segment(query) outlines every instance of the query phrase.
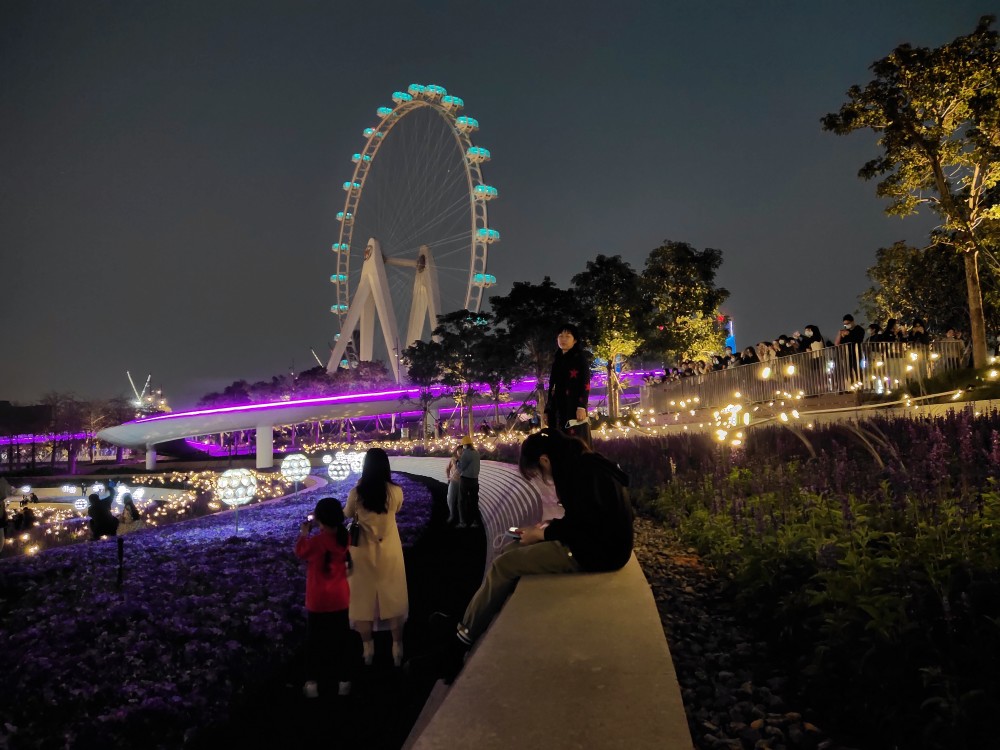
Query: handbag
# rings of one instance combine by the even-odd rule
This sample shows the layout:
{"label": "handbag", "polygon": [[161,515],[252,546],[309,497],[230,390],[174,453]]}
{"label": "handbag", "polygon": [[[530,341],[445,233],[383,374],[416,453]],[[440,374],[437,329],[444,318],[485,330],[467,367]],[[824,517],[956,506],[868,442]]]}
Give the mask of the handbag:
{"label": "handbag", "polygon": [[350,544],[355,547],[359,545],[361,529],[358,518],[357,513],[352,516],[352,522],[349,530]]}

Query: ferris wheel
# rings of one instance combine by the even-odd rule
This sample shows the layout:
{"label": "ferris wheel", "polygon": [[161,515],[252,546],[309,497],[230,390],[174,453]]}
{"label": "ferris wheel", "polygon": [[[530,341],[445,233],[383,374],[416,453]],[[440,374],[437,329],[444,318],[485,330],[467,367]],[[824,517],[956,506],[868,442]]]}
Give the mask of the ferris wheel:
{"label": "ferris wheel", "polygon": [[[489,225],[487,204],[497,197],[497,189],[483,180],[482,165],[491,159],[490,150],[473,144],[472,135],[480,128],[476,118],[460,114],[465,102],[437,85],[412,84],[405,90],[392,93],[393,105],[377,108],[378,123],[363,130],[364,148],[353,156],[354,169],[351,179],[342,185],[346,195],[343,208],[337,215],[339,235],[332,247],[336,261],[336,272],[331,277],[337,300],[330,310],[339,317],[340,328],[326,369],[331,372],[354,359],[372,361],[378,348],[399,380],[399,353],[416,340],[426,339],[437,325],[438,315],[461,309],[479,311],[484,290],[497,282],[487,271],[488,246],[499,241],[500,233]],[[376,319],[383,335],[377,341],[375,335]],[[360,333],[356,351],[354,333]]]}

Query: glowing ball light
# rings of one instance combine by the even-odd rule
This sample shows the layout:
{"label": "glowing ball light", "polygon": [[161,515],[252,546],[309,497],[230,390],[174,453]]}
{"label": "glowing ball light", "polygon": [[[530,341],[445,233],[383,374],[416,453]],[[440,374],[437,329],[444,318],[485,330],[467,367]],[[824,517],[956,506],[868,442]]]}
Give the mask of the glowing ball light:
{"label": "glowing ball light", "polygon": [[257,483],[255,475],[249,469],[229,469],[219,477],[216,487],[216,494],[223,503],[232,506],[244,505],[250,501],[256,493]]}
{"label": "glowing ball light", "polygon": [[78,511],[82,512],[87,510],[89,504],[86,498],[79,497],[74,502],[74,508]]}
{"label": "glowing ball light", "polygon": [[328,465],[333,461],[333,457],[329,454],[323,454],[322,459],[323,463]]}
{"label": "glowing ball light", "polygon": [[311,464],[308,458],[302,454],[290,454],[283,459],[280,470],[283,477],[288,480],[294,482],[301,482],[309,475],[311,468]]}
{"label": "glowing ball light", "polygon": [[32,492],[32,485],[25,485],[21,487],[20,486],[19,490],[21,493],[26,495]]}
{"label": "glowing ball light", "polygon": [[338,458],[338,459],[332,461],[328,466],[328,476],[334,481],[342,481],[348,478],[351,472],[350,466],[346,460],[342,460]]}
{"label": "glowing ball light", "polygon": [[89,488],[89,492],[93,494],[97,494],[99,495],[106,491],[106,486],[100,483],[95,483]]}
{"label": "glowing ball light", "polygon": [[349,467],[351,472],[356,473],[362,473],[365,453],[353,451],[351,452],[339,452],[335,455],[337,460],[346,463]]}

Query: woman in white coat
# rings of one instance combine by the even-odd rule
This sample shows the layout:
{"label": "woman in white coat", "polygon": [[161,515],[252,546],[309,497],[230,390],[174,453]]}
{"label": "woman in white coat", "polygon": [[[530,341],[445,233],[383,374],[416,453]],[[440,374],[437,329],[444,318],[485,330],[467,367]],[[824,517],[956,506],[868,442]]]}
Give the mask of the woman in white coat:
{"label": "woman in white coat", "polygon": [[374,448],[367,450],[360,481],[349,493],[344,516],[355,518],[360,527],[360,535],[356,549],[352,549],[353,573],[350,579],[350,595],[349,616],[354,628],[362,637],[364,663],[371,665],[374,653],[373,631],[376,621],[386,623],[392,632],[392,652],[394,663],[399,667],[403,656],[402,633],[408,610],[408,595],[402,547],[395,516],[403,504],[402,488],[392,482],[388,457],[383,449]]}

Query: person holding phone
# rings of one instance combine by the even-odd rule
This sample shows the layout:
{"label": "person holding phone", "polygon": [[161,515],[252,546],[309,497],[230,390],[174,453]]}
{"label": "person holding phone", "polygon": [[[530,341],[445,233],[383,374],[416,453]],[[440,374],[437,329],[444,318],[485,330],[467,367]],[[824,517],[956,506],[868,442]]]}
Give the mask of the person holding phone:
{"label": "person holding phone", "polygon": [[[318,698],[319,685],[338,681],[338,695],[348,695],[351,689],[351,662],[350,653],[351,635],[348,611],[350,596],[348,577],[350,555],[348,535],[343,508],[337,498],[327,497],[319,500],[313,513],[302,522],[294,550],[296,556],[307,563],[306,592],[307,627],[306,658],[307,678],[302,691],[307,698]],[[320,533],[311,533],[317,525]]]}
{"label": "person holding phone", "polygon": [[442,635],[444,652],[439,655],[438,672],[447,679],[452,679],[461,667],[466,651],[485,630],[511,593],[522,576],[529,575],[611,571],[620,569],[629,561],[633,546],[633,512],[627,488],[629,478],[617,465],[590,449],[581,441],[549,428],[528,437],[522,445],[519,466],[522,476],[530,481],[536,478],[554,487],[556,495],[565,512],[562,518],[554,518],[543,524],[510,529],[507,535],[516,539],[492,564],[483,583],[458,621],[444,613],[434,613],[432,622]]}

